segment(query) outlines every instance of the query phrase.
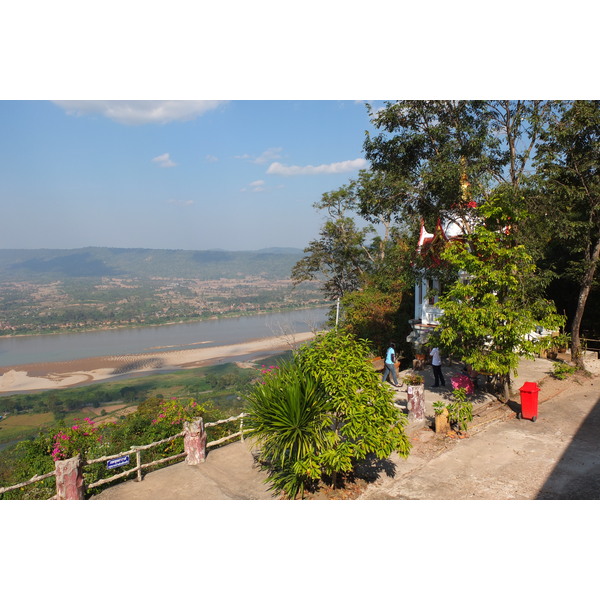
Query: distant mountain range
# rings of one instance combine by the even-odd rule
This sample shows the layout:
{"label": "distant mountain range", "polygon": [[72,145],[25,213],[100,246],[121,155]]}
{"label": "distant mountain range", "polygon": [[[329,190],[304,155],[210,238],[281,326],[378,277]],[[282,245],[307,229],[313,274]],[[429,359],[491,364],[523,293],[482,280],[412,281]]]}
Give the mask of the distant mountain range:
{"label": "distant mountain range", "polygon": [[303,251],[295,248],[267,248],[256,251],[229,251],[217,249],[201,251],[88,247],[67,250],[51,249],[20,250],[16,249],[0,249],[0,281],[31,281],[42,282],[68,278],[100,278],[104,277],[141,278],[157,277],[211,280],[221,278],[242,278],[248,276],[260,276],[267,279],[279,279],[288,278],[295,263],[303,257]]}

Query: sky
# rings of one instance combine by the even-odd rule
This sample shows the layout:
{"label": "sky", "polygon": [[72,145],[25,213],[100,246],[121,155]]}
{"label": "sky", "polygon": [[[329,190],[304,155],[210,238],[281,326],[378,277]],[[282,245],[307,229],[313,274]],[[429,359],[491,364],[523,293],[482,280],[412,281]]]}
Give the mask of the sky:
{"label": "sky", "polygon": [[312,206],[324,194],[346,184],[368,165],[362,150],[366,130],[372,128],[364,101],[309,100],[161,101],[77,101],[5,100],[0,102],[0,195],[3,217],[1,248],[73,248],[96,246],[199,250],[219,248],[230,250],[256,250],[269,247],[304,247],[318,235],[325,215]]}
{"label": "sky", "polygon": [[[325,216],[314,209],[322,194],[340,188],[367,166],[362,147],[370,123],[364,99],[377,106],[382,99],[588,97],[579,93],[580,75],[567,51],[576,47],[564,30],[577,23],[577,43],[586,45],[580,55],[595,55],[592,19],[581,23],[576,12],[538,14],[533,7],[514,2],[520,20],[494,13],[494,20],[478,9],[483,26],[470,25],[468,3],[434,2],[427,10],[383,0],[367,10],[338,3],[305,2],[301,11],[271,1],[207,3],[194,14],[188,2],[173,0],[167,13],[159,3],[119,3],[109,0],[97,5],[61,0],[49,4],[35,0],[5,8],[0,48],[5,57],[0,85],[0,248],[74,248],[93,246],[193,249],[255,250],[275,246],[303,248],[318,235]],[[508,24],[520,41],[517,46],[497,44]],[[534,40],[527,20],[534,19],[543,41]]]}

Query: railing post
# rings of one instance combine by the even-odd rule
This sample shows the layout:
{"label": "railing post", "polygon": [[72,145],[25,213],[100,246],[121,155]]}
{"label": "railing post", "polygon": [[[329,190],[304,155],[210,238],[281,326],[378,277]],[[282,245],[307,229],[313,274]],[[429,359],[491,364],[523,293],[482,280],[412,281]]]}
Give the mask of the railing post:
{"label": "railing post", "polygon": [[206,434],[204,426],[203,419],[200,418],[192,422],[184,422],[184,449],[187,455],[185,461],[189,465],[196,465],[205,462],[206,456]]}
{"label": "railing post", "polygon": [[136,451],[136,462],[137,474],[136,481],[141,482],[143,478],[142,477],[142,471],[141,452],[138,448],[137,446],[131,446],[130,449]]}
{"label": "railing post", "polygon": [[84,500],[84,483],[82,469],[82,462],[79,454],[75,456],[69,459],[55,461],[56,492],[57,490],[56,499],[61,500]]}

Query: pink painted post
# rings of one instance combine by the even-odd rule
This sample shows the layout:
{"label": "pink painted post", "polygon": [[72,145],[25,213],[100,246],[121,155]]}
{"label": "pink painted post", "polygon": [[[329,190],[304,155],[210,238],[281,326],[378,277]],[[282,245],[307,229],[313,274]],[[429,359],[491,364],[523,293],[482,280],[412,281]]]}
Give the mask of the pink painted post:
{"label": "pink painted post", "polygon": [[408,415],[409,419],[416,421],[425,419],[425,418],[424,384],[409,386],[407,386],[407,390],[408,400],[407,399]]}
{"label": "pink painted post", "polygon": [[206,434],[202,418],[195,421],[184,423],[184,449],[187,454],[185,461],[188,465],[196,465],[205,462],[206,456]]}
{"label": "pink painted post", "polygon": [[84,500],[84,485],[82,469],[82,463],[79,455],[68,459],[56,461],[55,466],[56,488],[57,492],[56,497],[59,500]]}

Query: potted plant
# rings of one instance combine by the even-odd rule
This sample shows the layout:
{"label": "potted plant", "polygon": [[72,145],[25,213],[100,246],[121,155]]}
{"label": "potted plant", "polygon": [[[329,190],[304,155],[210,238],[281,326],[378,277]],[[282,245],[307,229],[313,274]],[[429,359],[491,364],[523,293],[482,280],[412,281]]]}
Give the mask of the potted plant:
{"label": "potted plant", "polygon": [[421,375],[413,373],[409,373],[403,377],[403,382],[408,386],[418,386],[424,384],[424,377]]}

